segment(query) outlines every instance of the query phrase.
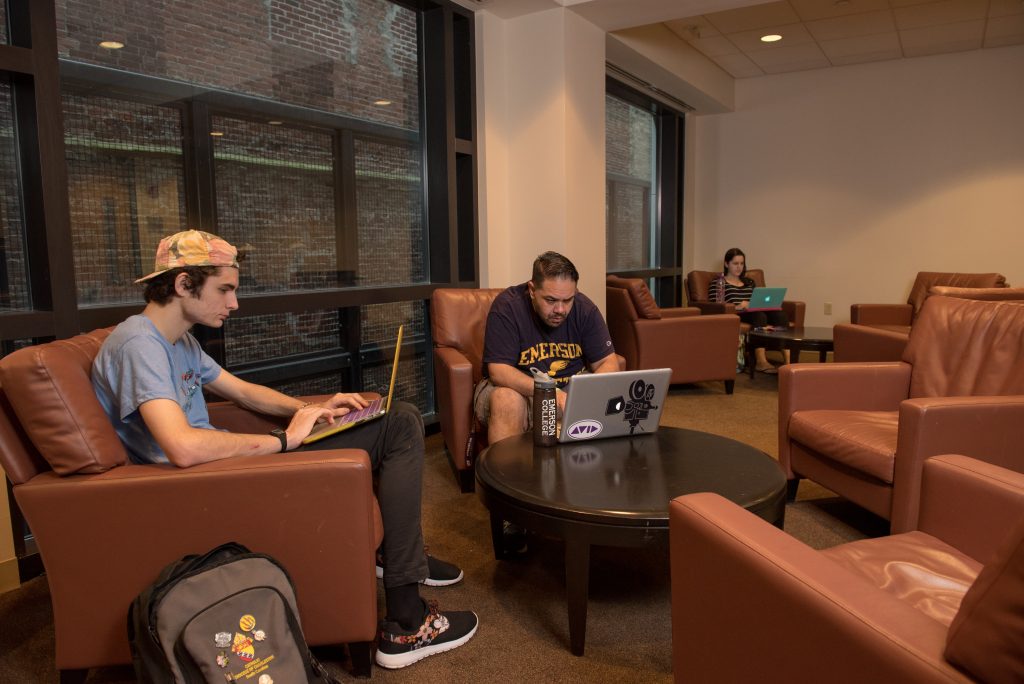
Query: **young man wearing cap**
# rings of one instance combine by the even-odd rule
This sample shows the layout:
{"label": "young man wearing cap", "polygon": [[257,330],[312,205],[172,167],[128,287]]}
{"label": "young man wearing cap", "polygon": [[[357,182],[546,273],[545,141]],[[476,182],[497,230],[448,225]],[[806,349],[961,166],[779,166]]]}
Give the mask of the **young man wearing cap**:
{"label": "young man wearing cap", "polygon": [[[420,522],[422,468],[424,449],[422,420],[416,407],[397,401],[386,416],[304,447],[300,445],[318,420],[331,420],[368,404],[359,394],[339,393],[319,404],[307,404],[269,388],[241,380],[219,366],[202,349],[189,330],[196,323],[219,328],[237,307],[238,269],[237,250],[221,238],[193,229],[164,238],[158,247],[154,272],[136,281],[146,283],[144,311],[123,321],[108,337],[94,362],[92,376],[95,393],[135,463],[169,463],[183,467],[244,454],[259,455],[298,449],[308,450],[354,448],[367,450],[378,481],[378,499],[385,529],[378,575],[384,579],[387,614],[383,622],[376,660],[381,667],[402,668],[430,655],[457,647],[471,639],[479,621],[473,612],[439,612],[419,597],[418,583],[444,587],[462,580],[461,569],[425,554]],[[239,434],[215,429],[209,420],[203,389],[253,411],[290,418],[287,428],[266,434]]]}

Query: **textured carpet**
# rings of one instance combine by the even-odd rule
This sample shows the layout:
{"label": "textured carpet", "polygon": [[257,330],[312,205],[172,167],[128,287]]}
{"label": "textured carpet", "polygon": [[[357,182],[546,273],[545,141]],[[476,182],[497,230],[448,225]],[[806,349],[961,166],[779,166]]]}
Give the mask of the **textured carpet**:
{"label": "textured carpet", "polygon": [[[447,588],[423,588],[424,597],[438,600],[442,608],[475,610],[482,620],[477,636],[464,647],[395,672],[374,667],[373,679],[380,682],[619,682],[670,682],[672,678],[669,574],[666,548],[631,549],[595,548],[592,554],[590,594],[585,657],[569,654],[562,547],[558,542],[530,536],[529,553],[521,560],[497,562],[491,549],[487,513],[474,494],[460,494],[447,462],[440,434],[428,436],[424,492],[424,530],[431,553],[459,564],[467,576],[461,584]],[[777,455],[777,378],[758,373],[754,379],[737,375],[735,395],[725,395],[720,382],[672,388],[661,424],[708,431],[751,444],[773,456]],[[46,577],[40,577],[0,597],[0,683],[56,682],[53,660],[54,637]],[[785,530],[816,549],[886,532],[885,522],[808,481],[802,483],[797,501],[787,507]],[[134,682],[130,667],[92,670],[88,682]],[[343,657],[334,650],[322,653],[330,670],[343,681],[353,681]]]}

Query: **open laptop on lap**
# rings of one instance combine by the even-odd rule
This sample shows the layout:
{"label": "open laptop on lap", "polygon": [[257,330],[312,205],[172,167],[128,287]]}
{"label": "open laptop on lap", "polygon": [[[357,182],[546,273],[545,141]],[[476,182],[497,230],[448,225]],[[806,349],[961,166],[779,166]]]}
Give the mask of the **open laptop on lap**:
{"label": "open laptop on lap", "polygon": [[567,389],[567,395],[559,439],[562,444],[592,439],[653,433],[657,430],[671,378],[671,368],[593,374],[580,374],[570,377]]}
{"label": "open laptop on lap", "polygon": [[781,310],[787,288],[765,287],[755,287],[752,292],[749,306],[745,311],[753,312],[760,311],[774,311]]}
{"label": "open laptop on lap", "polygon": [[396,378],[404,326],[400,326],[398,332],[395,348],[389,389],[386,397],[381,397],[370,402],[368,406],[361,409],[351,411],[343,416],[335,417],[333,423],[317,423],[307,437],[303,439],[302,444],[308,444],[353,427],[384,416],[390,409]]}

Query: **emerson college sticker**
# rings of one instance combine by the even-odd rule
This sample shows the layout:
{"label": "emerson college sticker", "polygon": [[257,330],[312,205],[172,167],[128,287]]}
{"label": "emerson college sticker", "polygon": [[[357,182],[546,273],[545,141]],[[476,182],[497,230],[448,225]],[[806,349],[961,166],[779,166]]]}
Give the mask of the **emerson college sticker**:
{"label": "emerson college sticker", "polygon": [[236,658],[242,669],[237,672],[225,672],[225,681],[232,682],[251,680],[259,674],[256,684],[274,684],[273,678],[265,672],[274,658],[273,654],[257,656],[257,643],[265,641],[267,634],[262,630],[257,628],[255,616],[245,614],[239,620],[239,631],[234,633],[226,631],[215,633],[214,638],[214,645],[220,649],[215,661],[220,668],[225,669],[232,665],[232,657]]}

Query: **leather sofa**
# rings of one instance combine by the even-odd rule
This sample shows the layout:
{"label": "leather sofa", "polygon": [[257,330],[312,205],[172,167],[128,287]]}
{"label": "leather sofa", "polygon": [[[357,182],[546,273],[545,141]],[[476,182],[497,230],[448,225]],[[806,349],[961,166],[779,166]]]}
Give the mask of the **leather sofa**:
{"label": "leather sofa", "polygon": [[717,494],[701,493],[682,496],[669,503],[673,665],[676,682],[763,682],[770,684],[798,681],[858,684],[865,682],[1024,682],[1024,492],[1023,474],[959,455],[933,457],[924,464],[920,509],[912,532],[856,541],[818,552]]}
{"label": "leather sofa", "polygon": [[[833,331],[834,345],[834,358],[835,362],[858,361],[899,361],[906,345],[911,327],[927,298],[936,292],[934,288],[955,288],[949,292],[939,292],[948,296],[968,297],[975,291],[975,298],[996,299],[991,290],[1006,288],[1005,277],[997,273],[918,272],[906,304],[851,304],[850,323],[835,324]],[[1019,294],[1010,298],[1021,299]]]}
{"label": "leather sofa", "polygon": [[961,453],[1024,473],[1024,452],[1017,437],[1024,420],[1024,303],[929,297],[916,320],[901,361],[824,364],[792,364],[779,370],[779,461],[791,482],[791,494],[800,476],[811,479],[890,521],[893,533],[914,529],[922,463],[930,456],[950,452]]}
{"label": "leather sofa", "polygon": [[638,278],[625,278],[609,275],[606,280],[607,323],[617,352],[626,358],[626,370],[670,367],[672,371],[671,382],[675,384],[722,380],[727,394],[733,393],[736,371],[736,348],[740,327],[738,315],[730,314],[701,316],[699,309],[692,307],[658,308],[645,282]]}
{"label": "leather sofa", "polygon": [[[728,313],[735,313],[735,308],[732,304],[712,302],[707,299],[709,288],[712,282],[721,275],[720,272],[695,270],[689,272],[685,278],[684,285],[689,306],[699,308],[703,314]],[[806,306],[804,302],[787,300],[782,303],[782,309],[787,315],[791,327],[803,327],[805,318]],[[763,269],[748,269],[746,275],[753,280],[758,287],[765,287],[765,278]],[[743,322],[742,331],[747,332],[750,326]]]}
{"label": "leather sofa", "polygon": [[[131,663],[126,631],[129,602],[169,563],[187,554],[202,552],[230,540],[277,558],[294,580],[304,634],[310,644],[350,644],[356,671],[370,674],[370,646],[377,628],[377,589],[374,568],[375,552],[382,538],[380,515],[373,493],[370,463],[364,450],[338,450],[227,459],[186,468],[163,465],[133,465],[94,394],[90,380],[91,363],[110,330],[99,330],[73,338],[21,349],[0,360],[0,463],[13,486],[13,495],[35,537],[47,573],[54,616],[57,667],[63,680],[84,679],[84,669]],[[280,424],[227,403],[210,403],[210,418],[216,426],[240,432],[263,433]]]}

